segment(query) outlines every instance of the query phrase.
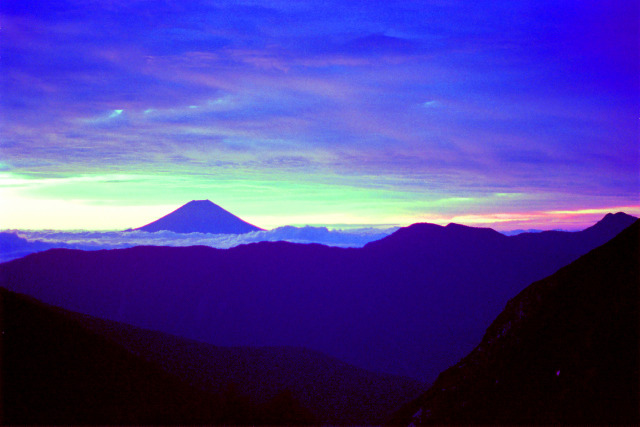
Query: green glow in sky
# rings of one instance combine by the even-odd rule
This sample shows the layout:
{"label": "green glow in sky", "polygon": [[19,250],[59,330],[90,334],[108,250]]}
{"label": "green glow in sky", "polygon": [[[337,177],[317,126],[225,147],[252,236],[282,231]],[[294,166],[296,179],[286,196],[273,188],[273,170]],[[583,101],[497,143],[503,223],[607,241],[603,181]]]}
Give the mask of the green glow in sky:
{"label": "green glow in sky", "polygon": [[[417,222],[447,223],[453,221],[471,224],[493,224],[517,227],[516,223],[536,220],[536,214],[524,209],[536,205],[536,196],[514,193],[499,193],[452,197],[436,193],[417,194],[408,184],[406,191],[398,191],[396,186],[368,185],[359,178],[350,183],[336,182],[332,176],[317,177],[308,181],[289,179],[284,175],[278,179],[255,176],[251,179],[223,177],[212,178],[200,175],[109,174],[61,177],[29,177],[3,172],[0,176],[0,198],[3,208],[0,212],[0,229],[80,229],[113,230],[137,227],[153,221],[191,200],[208,199],[246,220],[262,228],[269,229],[285,225],[313,225],[346,228],[358,225],[395,225],[404,226]],[[581,213],[597,216],[608,209],[596,209]],[[638,207],[625,207],[627,212],[638,214]],[[556,217],[571,214],[570,210],[556,213]],[[547,194],[543,202],[548,204]]]}

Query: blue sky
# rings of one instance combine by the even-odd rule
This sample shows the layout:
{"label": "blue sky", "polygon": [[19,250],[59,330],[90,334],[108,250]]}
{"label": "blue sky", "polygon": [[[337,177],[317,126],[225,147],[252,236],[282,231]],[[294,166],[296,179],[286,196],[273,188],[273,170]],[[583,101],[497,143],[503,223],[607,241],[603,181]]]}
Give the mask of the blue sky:
{"label": "blue sky", "polygon": [[142,225],[192,199],[209,199],[261,227],[295,224],[407,224],[420,221],[447,222],[451,220],[506,228],[559,227],[586,224],[610,209],[640,214],[638,121],[640,109],[638,5],[636,1],[495,2],[429,1],[396,2],[220,1],[7,1],[0,3],[0,132],[0,228],[118,228]]}

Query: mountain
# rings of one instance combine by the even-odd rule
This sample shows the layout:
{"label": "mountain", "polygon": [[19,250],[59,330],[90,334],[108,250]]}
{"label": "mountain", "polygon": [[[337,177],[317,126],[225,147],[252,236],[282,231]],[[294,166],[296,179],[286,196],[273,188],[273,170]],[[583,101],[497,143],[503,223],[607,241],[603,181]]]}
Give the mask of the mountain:
{"label": "mountain", "polygon": [[192,232],[219,234],[242,234],[262,229],[246,222],[215,204],[208,200],[193,200],[165,216],[151,223],[135,229],[144,231],[153,232],[164,230],[172,231],[178,233],[194,233]]}
{"label": "mountain", "polygon": [[[525,233],[539,233],[544,231],[546,230],[536,229],[513,229],[515,230],[510,230],[500,231],[501,234],[503,234],[507,236],[511,236],[520,234]],[[564,230],[555,230],[553,231],[562,231]]]}
{"label": "mountain", "polygon": [[216,394],[223,394],[229,383],[233,383],[237,391],[259,405],[265,405],[284,393],[288,393],[292,399],[310,411],[317,422],[332,424],[379,424],[385,420],[404,403],[415,398],[425,389],[425,384],[402,377],[378,374],[360,369],[320,353],[302,348],[290,347],[220,347],[159,332],[142,329],[128,325],[82,315],[75,315],[75,319],[86,328],[97,333],[122,346],[131,352],[157,364],[170,373],[202,390]]}
{"label": "mountain", "polygon": [[[480,344],[456,365],[443,372],[429,390],[397,414],[391,424],[454,424],[458,425],[477,424],[495,425],[500,424],[551,424],[606,425],[617,424],[638,425],[640,421],[639,323],[640,315],[640,220],[636,222],[615,238],[550,276],[527,287],[508,303],[505,309],[488,328]],[[607,228],[605,221],[591,231]]]}
{"label": "mountain", "polygon": [[9,232],[0,232],[0,262],[3,262],[21,257],[34,252],[42,251],[56,247],[66,247],[66,245],[58,245],[58,246],[42,242],[31,242],[19,236],[15,233]]}
{"label": "mountain", "polygon": [[55,248],[69,248],[85,250],[91,250],[96,249],[95,244],[85,243],[75,241],[69,242],[51,242],[44,240],[35,239],[31,240],[21,236],[14,230],[9,232],[0,232],[0,263],[23,257],[29,254]]}
{"label": "mountain", "polygon": [[594,226],[580,232],[548,232],[508,237],[494,231],[451,224],[445,227],[418,223],[358,249],[282,242],[260,242],[224,250],[205,247],[138,247],[119,250],[85,251],[57,249],[26,256],[0,265],[0,285],[70,310],[222,346],[293,346],[316,350],[366,370],[408,376],[428,383],[474,348],[493,319],[499,314],[508,300],[532,282],[546,277],[617,234],[634,218],[624,215],[608,216]]}
{"label": "mountain", "polygon": [[74,314],[44,304],[19,294],[0,289],[0,323],[2,327],[2,343],[0,385],[2,392],[0,406],[0,424],[70,425],[97,424],[109,425],[234,424],[249,424],[312,423],[316,420],[288,394],[281,394],[260,405],[253,404],[246,398],[230,389],[214,393],[201,390],[162,369],[160,365],[134,354],[102,335],[89,330],[74,318]]}

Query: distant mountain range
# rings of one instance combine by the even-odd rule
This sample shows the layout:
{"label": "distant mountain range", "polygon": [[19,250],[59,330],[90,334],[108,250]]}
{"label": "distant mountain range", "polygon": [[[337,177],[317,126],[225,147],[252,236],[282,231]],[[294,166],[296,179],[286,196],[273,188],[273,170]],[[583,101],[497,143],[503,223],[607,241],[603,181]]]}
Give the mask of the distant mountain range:
{"label": "distant mountain range", "polygon": [[197,232],[202,233],[225,234],[242,234],[254,231],[260,231],[261,229],[253,225],[246,222],[215,204],[208,200],[193,200],[182,206],[176,210],[157,220],[151,223],[135,229],[138,230],[152,232],[164,230],[171,231],[178,233],[190,233]]}
{"label": "distant mountain range", "polygon": [[80,312],[223,346],[295,346],[316,350],[368,370],[409,376],[424,381],[433,381],[438,373],[456,362],[479,342],[487,325],[498,315],[510,297],[521,291],[527,284],[545,277],[616,235],[636,219],[622,213],[608,215],[592,227],[580,232],[551,232],[524,234],[508,237],[493,230],[455,225],[415,224],[357,250],[279,242],[265,242],[221,250],[204,247],[138,247],[130,249],[88,252],[60,249],[34,254],[0,265],[0,286],[39,298],[45,302]]}
{"label": "distant mountain range", "polygon": [[31,253],[42,251],[56,247],[67,247],[61,244],[57,246],[42,242],[30,242],[23,238],[13,233],[7,232],[0,232],[0,262],[4,262],[10,260],[22,257]]}
{"label": "distant mountain range", "polygon": [[397,413],[391,423],[395,425],[463,425],[474,424],[497,425],[640,425],[640,326],[640,220],[636,222],[611,241],[585,255],[551,276],[530,285],[513,298],[487,330],[481,343],[467,356],[454,366],[443,372],[428,391]]}
{"label": "distant mountain range", "polygon": [[[538,233],[543,232],[546,230],[538,229],[517,229],[513,230],[501,231],[501,233],[505,235],[510,236],[516,235],[524,233]],[[555,229],[551,231],[567,231],[569,230],[561,229]]]}

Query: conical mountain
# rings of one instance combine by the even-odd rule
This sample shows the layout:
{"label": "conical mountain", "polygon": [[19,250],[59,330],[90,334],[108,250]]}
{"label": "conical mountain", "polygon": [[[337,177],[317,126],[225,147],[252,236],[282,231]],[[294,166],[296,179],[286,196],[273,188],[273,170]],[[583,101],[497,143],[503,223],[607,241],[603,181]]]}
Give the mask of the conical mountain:
{"label": "conical mountain", "polygon": [[242,234],[254,231],[258,231],[262,229],[246,222],[217,205],[208,200],[193,200],[167,215],[151,223],[135,229],[138,230],[152,232],[164,230],[180,233],[191,233],[196,232],[218,234]]}

